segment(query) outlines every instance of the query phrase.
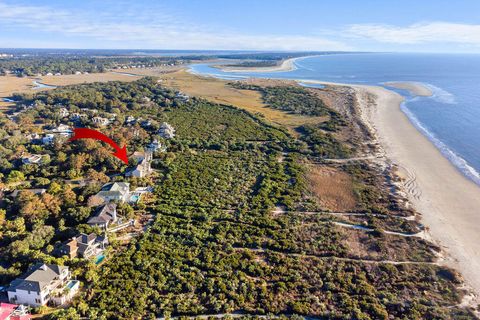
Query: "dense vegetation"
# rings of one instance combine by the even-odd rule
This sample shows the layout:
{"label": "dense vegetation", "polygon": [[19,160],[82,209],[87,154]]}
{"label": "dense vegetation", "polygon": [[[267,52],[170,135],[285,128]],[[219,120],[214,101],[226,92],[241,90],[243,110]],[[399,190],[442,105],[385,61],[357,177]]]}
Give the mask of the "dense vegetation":
{"label": "dense vegetation", "polygon": [[0,75],[4,75],[7,70],[19,76],[34,76],[38,74],[45,75],[49,73],[54,74],[58,73],[65,74],[73,74],[77,72],[100,73],[114,68],[138,66],[153,67],[168,64],[180,64],[190,61],[179,58],[165,57],[100,57],[96,58],[92,57],[49,56],[35,57],[30,57],[13,57],[0,60]]}
{"label": "dense vegetation", "polygon": [[229,67],[245,67],[249,68],[266,67],[270,67],[275,66],[279,64],[279,62],[275,60],[261,60],[257,61],[253,60],[254,61],[242,61],[237,63],[229,64],[222,65],[222,66]]}
{"label": "dense vegetation", "polygon": [[[243,111],[230,106],[214,104],[195,98],[185,100],[172,91],[159,86],[154,79],[147,78],[131,83],[112,82],[71,86],[31,96],[17,96],[21,104],[35,105],[12,120],[0,119],[0,181],[2,190],[44,186],[48,191],[40,197],[24,191],[14,200],[5,196],[0,213],[0,282],[5,284],[37,260],[69,265],[83,283],[83,289],[70,308],[50,314],[51,319],[131,319],[226,313],[293,315],[335,319],[472,319],[470,312],[456,306],[462,295],[456,288],[460,281],[454,271],[428,263],[433,260],[430,244],[414,239],[393,239],[381,232],[365,233],[367,249],[363,255],[353,252],[347,237],[352,235],[349,229],[339,227],[331,216],[302,214],[320,208],[307,194],[303,162],[313,154],[324,157],[343,152],[341,143],[330,136],[327,130],[316,127],[325,137],[301,131],[303,142]],[[112,257],[100,268],[93,267],[91,263],[55,258],[50,255],[54,242],[68,239],[74,232],[88,230],[84,223],[91,210],[88,200],[103,182],[123,177],[108,177],[125,167],[111,157],[108,147],[91,140],[45,146],[32,143],[25,136],[59,123],[75,124],[70,120],[57,115],[60,105],[72,112],[85,112],[85,108],[117,115],[108,130],[121,145],[128,141],[129,152],[142,149],[156,134],[159,122],[167,121],[176,128],[176,138],[165,142],[169,151],[156,154],[156,178],[129,179],[133,185],[154,185],[154,203],[141,204],[142,208],[121,208],[123,214],[135,215],[142,210],[155,215],[154,223],[141,235],[124,246],[112,243]],[[361,209],[366,212],[399,214],[400,208],[391,207],[384,193],[380,192],[370,172],[357,165],[342,168],[353,176]],[[296,89],[280,93],[283,100],[321,110],[321,114],[331,119],[334,113],[318,102],[313,104]],[[23,152],[46,154],[49,160],[39,165],[22,165],[17,160]],[[123,124],[127,115],[151,121],[149,126]],[[392,264],[383,260],[409,259],[420,264]],[[67,179],[89,179],[85,186],[69,184]],[[404,250],[403,254],[394,253],[396,248]]]}

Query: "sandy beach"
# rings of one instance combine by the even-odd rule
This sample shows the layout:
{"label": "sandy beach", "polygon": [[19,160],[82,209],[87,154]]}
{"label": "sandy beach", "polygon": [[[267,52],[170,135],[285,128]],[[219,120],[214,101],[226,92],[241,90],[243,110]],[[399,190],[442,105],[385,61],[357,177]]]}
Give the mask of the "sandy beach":
{"label": "sandy beach", "polygon": [[[409,199],[422,216],[422,221],[426,226],[433,240],[442,247],[447,255],[443,263],[460,271],[465,279],[467,284],[473,288],[477,295],[477,300],[480,295],[480,226],[478,219],[480,212],[480,188],[461,174],[440,152],[432,143],[415,128],[400,108],[403,99],[400,95],[380,87],[360,86],[354,86],[359,94],[361,104],[366,119],[375,130],[378,140],[385,151],[389,159],[399,165],[407,179],[404,183],[410,182],[411,187],[406,189],[409,194]],[[372,93],[377,97],[376,106],[372,106],[366,99],[366,92]]]}
{"label": "sandy beach", "polygon": [[[443,249],[443,255],[439,263],[453,268],[459,271],[464,278],[467,286],[476,294],[475,303],[480,303],[480,225],[479,221],[480,213],[480,187],[460,173],[441,153],[430,140],[419,132],[401,109],[401,105],[404,100],[402,96],[394,92],[378,86],[355,85],[309,80],[304,80],[300,82],[330,85],[339,85],[352,87],[356,90],[363,120],[371,129],[374,133],[377,141],[385,152],[387,159],[399,167],[399,175],[405,178],[403,185],[409,200],[422,217],[422,223],[426,226],[429,238]],[[427,94],[428,88],[418,83],[399,83],[402,87],[416,95]],[[376,97],[375,102],[370,98],[372,94]]]}
{"label": "sandy beach", "polygon": [[411,95],[418,96],[432,96],[433,94],[432,90],[427,87],[424,85],[418,83],[408,82],[387,82],[383,84],[386,86],[409,91]]}
{"label": "sandy beach", "polygon": [[230,67],[219,65],[215,66],[221,70],[225,72],[240,72],[238,73],[247,72],[254,72],[258,73],[265,72],[283,72],[296,70],[295,61],[301,58],[306,58],[304,57],[300,57],[296,58],[292,58],[283,60],[280,64],[275,66],[261,67]]}

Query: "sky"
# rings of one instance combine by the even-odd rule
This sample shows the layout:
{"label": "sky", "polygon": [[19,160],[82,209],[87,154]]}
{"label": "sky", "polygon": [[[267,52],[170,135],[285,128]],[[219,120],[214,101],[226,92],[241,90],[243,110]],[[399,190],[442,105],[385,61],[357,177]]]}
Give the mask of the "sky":
{"label": "sky", "polygon": [[218,0],[101,0],[97,1],[89,0],[76,1],[52,0],[27,1],[23,0],[0,0],[0,48],[62,48],[95,49],[143,49],[252,50],[319,51],[387,51],[410,52],[457,52],[480,53],[480,0],[401,0],[244,0],[240,1]]}

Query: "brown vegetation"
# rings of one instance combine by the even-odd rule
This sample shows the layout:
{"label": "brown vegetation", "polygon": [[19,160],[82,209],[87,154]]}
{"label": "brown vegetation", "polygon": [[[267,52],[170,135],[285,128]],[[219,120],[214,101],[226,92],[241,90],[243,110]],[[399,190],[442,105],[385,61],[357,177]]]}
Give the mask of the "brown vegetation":
{"label": "brown vegetation", "polygon": [[307,175],[308,182],[311,191],[316,199],[318,199],[320,205],[323,209],[335,212],[346,212],[354,210],[357,204],[354,192],[353,191],[353,185],[351,177],[346,173],[336,168],[319,165],[312,165]]}

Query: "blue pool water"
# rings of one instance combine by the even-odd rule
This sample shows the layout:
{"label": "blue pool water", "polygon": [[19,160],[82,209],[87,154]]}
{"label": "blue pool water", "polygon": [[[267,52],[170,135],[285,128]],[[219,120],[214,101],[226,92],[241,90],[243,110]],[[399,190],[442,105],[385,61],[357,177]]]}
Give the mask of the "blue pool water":
{"label": "blue pool water", "polygon": [[305,80],[317,80],[343,83],[381,85],[390,81],[410,81],[422,83],[430,88],[435,94],[431,97],[412,97],[406,91],[389,88],[396,91],[406,97],[406,103],[401,107],[417,128],[433,142],[442,153],[446,157],[465,175],[480,185],[480,54],[424,54],[370,53],[368,54],[349,54],[329,55],[303,58],[296,61],[296,70],[285,72],[263,73],[234,73],[224,72],[207,64],[196,64],[191,67],[191,72],[228,79],[239,79],[251,77],[260,77]]}
{"label": "blue pool water", "polygon": [[136,203],[137,201],[138,203],[139,197],[138,195],[134,195],[130,197],[130,202]]}
{"label": "blue pool water", "polygon": [[97,265],[101,263],[105,258],[105,255],[101,254],[102,255],[97,256],[95,261],[95,265],[96,263]]}
{"label": "blue pool water", "polygon": [[72,289],[76,284],[76,282],[74,281],[70,281],[68,282],[66,287],[69,289]]}

